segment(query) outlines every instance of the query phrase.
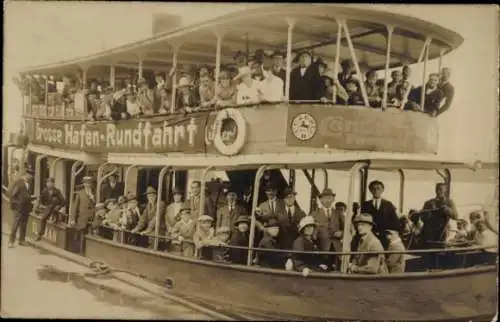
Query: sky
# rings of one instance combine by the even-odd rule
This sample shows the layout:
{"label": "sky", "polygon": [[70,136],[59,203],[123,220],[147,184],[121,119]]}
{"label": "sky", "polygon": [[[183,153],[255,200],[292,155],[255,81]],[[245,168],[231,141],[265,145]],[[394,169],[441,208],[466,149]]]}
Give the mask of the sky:
{"label": "sky", "polygon": [[[251,4],[176,3],[160,4],[155,3],[55,2],[16,2],[5,2],[4,17],[4,117],[3,128],[12,131],[17,131],[20,122],[21,98],[16,86],[10,80],[23,67],[54,62],[93,53],[147,37],[151,35],[151,15],[162,11],[181,15],[184,24],[194,23],[233,11],[249,8]],[[463,45],[450,54],[444,57],[443,66],[452,68],[452,82],[455,87],[455,98],[451,109],[439,118],[439,155],[447,159],[497,161],[498,133],[498,77],[497,73],[498,55],[498,31],[497,8],[491,5],[356,5],[412,16],[435,23],[459,33],[464,37]],[[413,75],[415,83],[422,78],[421,66],[413,66]],[[437,62],[430,62],[428,71],[437,71]]]}

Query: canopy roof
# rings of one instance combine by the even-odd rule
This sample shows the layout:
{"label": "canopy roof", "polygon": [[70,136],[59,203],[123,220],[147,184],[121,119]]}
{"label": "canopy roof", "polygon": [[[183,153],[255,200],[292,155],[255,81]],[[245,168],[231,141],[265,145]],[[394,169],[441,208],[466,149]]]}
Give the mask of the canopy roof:
{"label": "canopy roof", "polygon": [[[391,43],[391,67],[416,63],[427,36],[432,38],[428,59],[439,57],[442,49],[444,55],[461,45],[463,39],[459,34],[432,23],[411,17],[392,13],[346,5],[330,4],[268,4],[251,9],[239,11],[197,24],[179,28],[139,41],[94,54],[53,64],[28,68],[22,73],[45,74],[56,74],[73,73],[78,69],[91,66],[95,72],[104,70],[94,67],[114,65],[120,67],[137,68],[139,57],[143,57],[143,69],[166,70],[171,66],[174,45],[181,44],[178,60],[178,64],[201,64],[214,65],[216,52],[216,32],[224,34],[222,42],[222,63],[232,62],[232,57],[236,51],[249,49],[252,54],[257,48],[269,51],[286,49],[288,27],[287,18],[296,20],[292,40],[294,52],[304,48],[313,50],[316,55],[332,61],[334,54],[338,27],[337,20],[345,20],[355,49],[356,56],[362,69],[382,69],[385,64],[387,26],[393,26],[394,30]],[[341,59],[351,58],[344,32],[340,50]]]}

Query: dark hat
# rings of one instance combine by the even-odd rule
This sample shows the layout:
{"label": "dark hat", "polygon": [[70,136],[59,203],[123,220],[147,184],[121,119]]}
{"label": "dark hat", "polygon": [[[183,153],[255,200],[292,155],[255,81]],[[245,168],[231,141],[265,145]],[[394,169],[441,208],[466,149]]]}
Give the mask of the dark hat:
{"label": "dark hat", "polygon": [[294,63],[298,62],[301,56],[306,55],[308,55],[312,58],[313,57],[311,52],[306,50],[304,50],[299,52],[298,52],[294,59],[293,60]]}
{"label": "dark hat", "polygon": [[266,191],[277,190],[277,189],[273,184],[269,183],[264,186],[264,191]]}
{"label": "dark hat", "polygon": [[372,215],[367,213],[362,213],[360,214],[359,214],[354,218],[353,223],[358,223],[362,222],[370,224],[373,226],[375,226]]}
{"label": "dark hat", "polygon": [[336,207],[334,208],[343,207],[347,209],[347,205],[343,202],[336,202],[334,206]]}
{"label": "dark hat", "polygon": [[326,196],[330,196],[335,197],[336,195],[331,189],[327,188],[325,189],[321,192],[319,196],[320,198]]}
{"label": "dark hat", "polygon": [[276,56],[280,56],[285,57],[285,54],[281,51],[277,50],[273,52],[270,56],[272,58],[274,58]]}
{"label": "dark hat", "polygon": [[395,230],[389,229],[384,230],[384,233],[396,236],[399,236],[399,232]]}
{"label": "dark hat", "polygon": [[325,68],[329,67],[327,65],[323,60],[324,59],[319,58],[316,60],[316,64],[319,66],[320,65],[324,67]]}
{"label": "dark hat", "polygon": [[344,59],[346,60],[342,60],[340,64],[342,68],[353,67],[353,63],[352,60],[348,59]]}
{"label": "dark hat", "polygon": [[236,226],[240,223],[245,223],[249,224],[250,223],[250,219],[249,216],[239,216],[235,222],[234,223],[235,227]]}
{"label": "dark hat", "polygon": [[275,216],[271,216],[265,223],[264,225],[266,228],[275,227],[280,227],[278,220],[279,219]]}
{"label": "dark hat", "polygon": [[157,194],[156,188],[155,190],[152,186],[148,186],[146,192],[143,194],[147,195],[152,194]]}
{"label": "dark hat", "polygon": [[178,194],[182,195],[183,193],[183,192],[180,188],[176,187],[175,187],[172,192],[173,195]]}
{"label": "dark hat", "polygon": [[50,182],[54,183],[55,181],[55,179],[51,177],[47,178],[46,181],[47,183]]}
{"label": "dark hat", "polygon": [[288,188],[285,189],[283,195],[285,197],[289,196],[290,195],[295,195],[293,196],[297,195],[297,191],[296,193],[293,188],[288,187]]}
{"label": "dark hat", "polygon": [[370,191],[373,187],[373,186],[377,185],[377,184],[382,186],[382,188],[385,188],[384,184],[381,181],[377,180],[373,180],[375,181],[371,181],[368,187]]}

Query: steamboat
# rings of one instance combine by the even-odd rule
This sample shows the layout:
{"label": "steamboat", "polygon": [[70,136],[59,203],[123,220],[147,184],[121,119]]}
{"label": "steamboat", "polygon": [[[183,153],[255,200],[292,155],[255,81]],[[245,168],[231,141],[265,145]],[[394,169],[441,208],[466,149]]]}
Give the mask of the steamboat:
{"label": "steamboat", "polygon": [[[442,59],[463,43],[461,36],[440,26],[407,16],[345,5],[327,4],[279,4],[239,11],[201,23],[161,33],[149,38],[92,55],[48,65],[27,68],[20,74],[23,97],[23,124],[21,134],[8,136],[3,145],[3,180],[2,223],[9,228],[13,220],[9,213],[9,186],[15,178],[9,172],[16,166],[21,173],[27,166],[34,170],[33,196],[39,196],[48,177],[52,177],[67,201],[61,212],[62,220],[48,223],[42,240],[67,251],[142,274],[155,281],[173,280],[175,293],[254,317],[298,319],[334,318],[338,319],[440,321],[456,319],[491,319],[496,311],[497,292],[496,288],[497,264],[496,253],[484,260],[477,260],[497,245],[409,249],[404,252],[407,264],[406,272],[386,274],[355,274],[349,272],[350,258],[364,252],[351,252],[352,225],[344,224],[342,250],[319,253],[341,258],[340,265],[332,271],[313,271],[306,275],[294,270],[261,267],[253,260],[257,252],[295,252],[291,250],[265,250],[255,245],[259,227],[259,205],[264,199],[264,184],[271,180],[279,194],[302,178],[309,188],[298,192],[297,206],[311,210],[316,209],[318,197],[337,175],[347,179],[345,224],[353,222],[355,204],[367,201],[369,173],[393,173],[399,180],[398,212],[404,217],[406,177],[410,172],[436,176],[452,191],[452,173],[463,171],[480,176],[481,171],[495,171],[498,165],[479,160],[474,163],[438,158],[438,113],[426,112],[426,82],[429,61]],[[169,251],[169,235],[160,229],[163,214],[159,203],[170,203],[175,190],[181,190],[187,200],[190,184],[195,181],[201,182],[200,205],[208,204],[216,214],[227,183],[248,206],[250,233],[246,263],[219,262]],[[283,56],[283,99],[202,105],[191,107],[180,100],[190,66],[200,66],[213,71],[215,95],[222,91],[222,82],[217,81],[240,50],[243,63],[235,62],[237,75],[244,74],[248,61],[266,64],[249,54],[261,48],[265,56],[278,50]],[[147,234],[103,225],[97,234],[90,226],[82,231],[72,219],[76,193],[86,177],[94,178],[96,202],[104,202],[102,186],[111,175],[123,183],[123,194],[136,194],[140,204],[147,203],[145,192],[152,187],[157,191],[155,229]],[[105,103],[109,107],[122,96],[135,96],[133,89],[145,81],[155,86],[154,78],[163,80],[171,86],[159,98],[163,112],[98,117],[98,111]],[[296,93],[294,70],[303,66],[292,59],[305,53],[318,65],[324,64],[333,72],[330,96],[304,98]],[[403,90],[400,101],[391,96],[390,72],[418,64],[423,66],[423,89],[417,99],[419,108],[411,110],[405,108],[412,90]],[[350,61],[351,74],[357,75],[360,101],[342,103],[340,78],[342,61]],[[374,71],[382,79],[376,83],[382,90],[376,106],[372,104],[372,89],[363,80],[365,71]],[[35,240],[41,223],[41,213],[34,210],[29,216],[27,235]],[[497,226],[496,207],[491,206],[487,225],[494,230]],[[88,97],[100,89],[103,94],[97,103]],[[194,216],[206,215],[206,208],[200,206]],[[96,89],[94,79],[109,85]],[[130,235],[136,235],[143,243],[131,242]],[[110,103],[105,100],[107,88],[112,92]]]}

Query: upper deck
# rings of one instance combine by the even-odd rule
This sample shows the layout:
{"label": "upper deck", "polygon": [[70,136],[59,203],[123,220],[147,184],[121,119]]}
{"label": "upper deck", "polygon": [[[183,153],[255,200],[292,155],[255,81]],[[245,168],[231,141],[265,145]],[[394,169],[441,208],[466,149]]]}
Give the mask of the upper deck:
{"label": "upper deck", "polygon": [[[182,153],[198,156],[256,156],[264,154],[337,154],[343,150],[397,153],[436,154],[438,150],[438,128],[435,116],[449,108],[451,100],[448,96],[432,111],[425,93],[426,79],[425,65],[430,59],[441,58],[462,43],[462,36],[442,27],[410,17],[345,5],[329,5],[281,4],[264,6],[230,14],[195,25],[180,28],[100,53],[58,63],[29,68],[20,73],[24,79],[19,83],[24,95],[25,128],[32,146],[91,153],[132,154],[162,153],[171,156]],[[284,57],[282,62],[284,90],[279,99],[253,101],[245,104],[237,103],[220,105],[216,98],[223,88],[219,80],[227,65],[233,63],[239,71],[242,66],[230,57],[242,50],[254,78],[255,71],[265,79],[265,71],[272,71],[269,53],[280,50]],[[142,78],[147,83],[154,99],[160,73],[165,94],[158,96],[164,111],[126,117],[106,117],[106,121],[96,117],[96,110],[110,108],[122,97],[140,100],[141,93],[135,90]],[[212,81],[214,100],[188,109],[180,106],[182,80],[188,76],[194,76],[193,87],[200,86],[198,75],[189,75],[193,66],[213,66]],[[303,62],[293,62],[292,54],[310,51],[312,63],[322,81],[330,78],[318,96],[308,98],[294,92],[294,72]],[[424,63],[423,86],[408,83],[404,77],[391,90],[390,72],[398,72],[398,67]],[[364,78],[365,71],[376,70],[378,94],[374,94],[374,85]],[[357,90],[350,92],[348,83],[338,79],[345,72],[356,81]],[[264,60],[248,56],[255,51],[264,51]],[[346,59],[352,61],[349,72],[340,67]],[[89,93],[96,93],[98,100],[89,99]],[[91,88],[99,82],[102,88]],[[352,98],[358,93],[358,101]]]}

